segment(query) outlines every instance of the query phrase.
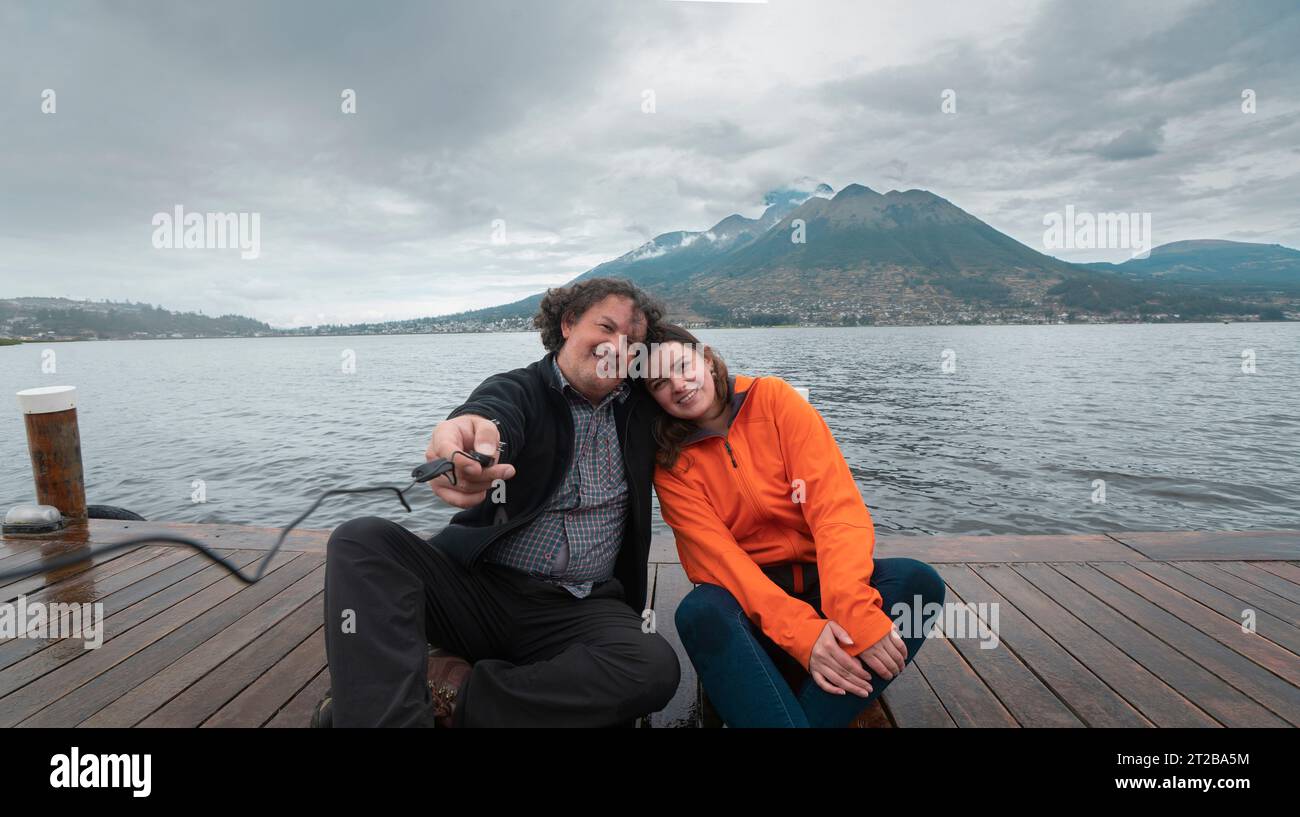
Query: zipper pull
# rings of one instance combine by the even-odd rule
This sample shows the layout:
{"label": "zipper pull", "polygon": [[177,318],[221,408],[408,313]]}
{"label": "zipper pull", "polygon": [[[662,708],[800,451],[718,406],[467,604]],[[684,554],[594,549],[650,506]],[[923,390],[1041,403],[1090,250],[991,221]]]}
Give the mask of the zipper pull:
{"label": "zipper pull", "polygon": [[731,461],[733,468],[738,468],[737,464],[728,441],[724,439],[724,445]]}

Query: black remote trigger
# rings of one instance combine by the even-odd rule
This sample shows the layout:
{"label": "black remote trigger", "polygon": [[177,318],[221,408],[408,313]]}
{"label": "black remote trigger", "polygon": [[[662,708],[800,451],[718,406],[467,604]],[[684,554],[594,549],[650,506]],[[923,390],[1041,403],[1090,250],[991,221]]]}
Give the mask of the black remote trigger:
{"label": "black remote trigger", "polygon": [[[445,458],[435,458],[412,470],[411,478],[417,482],[427,482],[439,476],[453,472],[454,466],[453,461]],[[459,454],[472,459],[482,467],[486,468],[491,466],[494,460],[492,456],[478,452],[468,452],[456,451],[453,455]],[[449,477],[454,483],[454,478]]]}

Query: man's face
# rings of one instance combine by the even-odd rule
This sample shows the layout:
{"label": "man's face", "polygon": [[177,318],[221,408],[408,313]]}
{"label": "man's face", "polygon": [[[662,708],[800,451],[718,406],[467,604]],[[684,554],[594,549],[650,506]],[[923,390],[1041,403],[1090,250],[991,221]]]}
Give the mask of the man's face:
{"label": "man's face", "polygon": [[646,330],[644,315],[635,309],[632,299],[619,295],[611,295],[591,306],[573,321],[562,323],[561,330],[566,342],[557,354],[557,361],[566,379],[589,400],[597,402],[621,383],[620,375],[631,363],[622,359],[631,344],[643,342]]}

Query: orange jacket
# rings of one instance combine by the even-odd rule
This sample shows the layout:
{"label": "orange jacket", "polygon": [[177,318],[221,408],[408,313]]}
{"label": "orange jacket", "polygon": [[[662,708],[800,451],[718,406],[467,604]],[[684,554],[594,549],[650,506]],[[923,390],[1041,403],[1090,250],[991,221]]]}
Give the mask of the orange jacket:
{"label": "orange jacket", "polygon": [[[826,624],[811,605],[783,591],[759,567],[794,562],[817,563],[824,613],[850,633],[854,643],[844,649],[855,656],[888,634],[893,623],[882,609],[882,596],[868,583],[873,571],[874,530],[871,516],[828,426],[813,406],[780,377],[732,377],[731,420],[726,436],[702,431],[689,437],[673,470],[656,467],[655,484],[663,517],[674,531],[682,566],[692,582],[716,584],[728,590],[763,633],[808,668],[812,647]],[[795,501],[802,487],[802,502]]]}

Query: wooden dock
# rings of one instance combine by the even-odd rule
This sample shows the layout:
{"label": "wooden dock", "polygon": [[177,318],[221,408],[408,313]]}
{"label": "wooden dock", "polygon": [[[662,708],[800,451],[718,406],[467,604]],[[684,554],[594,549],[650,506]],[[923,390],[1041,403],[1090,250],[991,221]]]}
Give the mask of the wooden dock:
{"label": "wooden dock", "polygon": [[[914,663],[883,695],[881,705],[864,714],[864,725],[885,727],[1300,726],[1300,531],[1156,532],[1058,536],[879,537],[876,555],[916,557],[935,566],[948,584],[948,602],[999,605],[998,648],[985,650],[975,638],[930,638]],[[327,531],[296,531],[261,582],[248,587],[186,547],[150,544],[0,587],[0,601],[103,603],[104,645],[87,650],[80,640],[11,639],[0,642],[0,726],[304,727],[329,682],[322,629],[323,577]],[[0,536],[0,570],[150,531],[188,536],[220,548],[224,556],[244,566],[264,556],[279,530],[246,526],[92,520],[85,532],[41,540]],[[655,538],[649,583],[659,630],[682,651],[672,619],[676,604],[691,587],[669,539]],[[683,681],[670,706],[648,719],[656,727],[697,727],[704,719],[695,673],[682,652]],[[1254,632],[1242,630],[1245,612],[1253,616]]]}

